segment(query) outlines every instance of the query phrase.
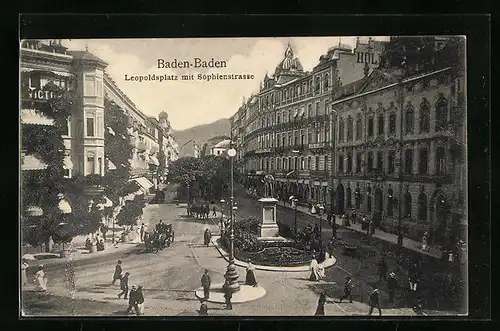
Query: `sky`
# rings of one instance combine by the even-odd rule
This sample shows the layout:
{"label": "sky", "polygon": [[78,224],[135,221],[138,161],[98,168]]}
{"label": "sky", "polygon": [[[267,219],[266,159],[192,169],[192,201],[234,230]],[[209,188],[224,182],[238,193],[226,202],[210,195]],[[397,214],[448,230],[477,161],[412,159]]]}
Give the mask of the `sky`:
{"label": "sky", "polygon": [[[147,115],[157,117],[161,111],[167,111],[173,130],[181,130],[198,125],[210,123],[222,118],[227,118],[234,114],[245,98],[257,92],[266,72],[271,76],[283,57],[288,43],[292,47],[295,57],[299,58],[304,70],[309,72],[318,62],[320,56],[326,53],[329,48],[339,44],[339,37],[289,37],[285,38],[221,38],[177,39],[80,39],[63,40],[64,45],[71,50],[88,50],[108,63],[106,71],[115,81],[120,89],[125,92],[141,111]],[[196,77],[198,73],[243,74],[254,74],[254,80],[184,81],[127,81],[125,77],[154,74],[163,75],[177,75],[192,74]],[[196,57],[207,60],[213,59],[227,62],[227,67],[207,69],[198,68],[168,69],[157,67],[158,58],[171,61],[175,58],[179,61],[192,61]],[[357,37],[340,37],[341,43],[354,47]],[[390,37],[372,37],[377,40],[388,40]]]}

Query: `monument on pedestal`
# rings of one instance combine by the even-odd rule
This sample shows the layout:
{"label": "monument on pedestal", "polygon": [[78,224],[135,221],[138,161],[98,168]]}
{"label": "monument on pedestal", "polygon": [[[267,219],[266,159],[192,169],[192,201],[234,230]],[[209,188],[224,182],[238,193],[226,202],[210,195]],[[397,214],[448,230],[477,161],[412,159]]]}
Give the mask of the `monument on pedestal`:
{"label": "monument on pedestal", "polygon": [[258,226],[258,230],[259,240],[286,240],[279,236],[279,228],[277,224],[276,211],[276,207],[278,200],[273,197],[274,193],[274,178],[270,175],[266,175],[264,178],[265,192],[265,196],[258,201],[262,203],[262,221]]}

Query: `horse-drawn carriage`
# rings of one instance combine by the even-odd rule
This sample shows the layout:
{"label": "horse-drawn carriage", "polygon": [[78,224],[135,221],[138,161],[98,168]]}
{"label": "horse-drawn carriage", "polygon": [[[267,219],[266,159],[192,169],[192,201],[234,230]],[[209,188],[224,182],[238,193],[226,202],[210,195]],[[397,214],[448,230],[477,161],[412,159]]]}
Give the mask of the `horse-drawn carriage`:
{"label": "horse-drawn carriage", "polygon": [[146,235],[144,239],[147,253],[148,252],[158,253],[159,250],[163,250],[165,247],[169,247],[174,241],[175,235],[171,224],[166,224],[160,223],[153,232]]}
{"label": "horse-drawn carriage", "polygon": [[203,219],[208,219],[210,211],[210,207],[209,203],[197,202],[192,203],[188,204],[187,209],[187,213],[189,217],[194,217],[198,219],[200,218]]}

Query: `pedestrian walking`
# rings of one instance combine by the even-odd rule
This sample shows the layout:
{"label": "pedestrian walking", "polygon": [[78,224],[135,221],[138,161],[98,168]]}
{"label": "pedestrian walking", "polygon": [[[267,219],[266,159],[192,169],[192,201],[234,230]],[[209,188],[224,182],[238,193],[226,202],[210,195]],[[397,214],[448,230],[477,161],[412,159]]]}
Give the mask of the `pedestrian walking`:
{"label": "pedestrian walking", "polygon": [[324,273],[324,269],[318,262],[315,256],[312,256],[312,260],[310,266],[311,274],[309,280],[316,281],[320,281],[325,276]]}
{"label": "pedestrian walking", "polygon": [[226,280],[223,286],[223,289],[226,307],[227,310],[232,310],[232,303],[231,301],[232,297],[232,293],[230,288],[229,287],[230,284],[228,280]]}
{"label": "pedestrian walking", "polygon": [[21,267],[21,281],[23,286],[28,284],[27,269],[29,266],[26,259],[23,258],[22,260]]}
{"label": "pedestrian walking", "polygon": [[140,229],[140,241],[142,242],[144,241],[145,225],[143,222]]}
{"label": "pedestrian walking", "polygon": [[210,243],[211,237],[211,233],[209,229],[207,228],[204,233],[204,244],[208,247]]}
{"label": "pedestrian walking", "polygon": [[214,206],[213,205],[212,212],[213,217],[216,217],[217,213],[216,215],[216,207]]}
{"label": "pedestrian walking", "polygon": [[395,277],[395,273],[393,272],[391,272],[387,281],[387,285],[389,293],[389,302],[392,303],[394,302],[394,298],[396,289],[399,287],[398,283]]}
{"label": "pedestrian walking", "polygon": [[207,316],[208,314],[208,308],[207,304],[205,300],[201,300],[200,310],[199,308],[198,312],[200,316]]}
{"label": "pedestrian walking", "polygon": [[137,303],[137,298],[136,294],[137,292],[137,288],[134,284],[130,290],[128,302],[129,304],[126,312],[129,313],[133,312],[132,311],[133,308],[137,314],[138,310]]}
{"label": "pedestrian walking", "polygon": [[203,288],[204,294],[204,299],[207,300],[209,299],[209,294],[210,294],[209,290],[211,285],[211,279],[208,273],[208,270],[206,269],[201,279],[201,283]]}
{"label": "pedestrian walking", "polygon": [[118,260],[116,266],[115,265],[115,270],[113,276],[112,284],[114,285],[116,281],[116,280],[120,280],[122,277],[122,266],[121,268],[122,261],[120,260]]}
{"label": "pedestrian walking", "polygon": [[378,267],[379,281],[386,281],[387,279],[388,265],[384,256],[381,256],[381,257],[378,263]]}
{"label": "pedestrian walking", "polygon": [[352,288],[354,287],[350,276],[347,276],[344,285],[344,293],[342,297],[340,298],[340,302],[341,302],[346,299],[349,299],[350,303],[352,303]]}
{"label": "pedestrian walking", "polygon": [[248,285],[256,287],[257,286],[257,282],[256,280],[254,271],[255,269],[252,263],[251,264],[251,259],[248,259],[248,264],[246,270],[246,276],[245,285]]}
{"label": "pedestrian walking", "polygon": [[371,293],[369,299],[369,303],[370,307],[368,315],[371,315],[373,311],[374,308],[377,308],[380,316],[382,315],[382,311],[381,310],[379,301],[380,295],[379,291],[377,287],[375,287],[373,291]]}
{"label": "pedestrian walking", "polygon": [[144,301],[143,286],[139,285],[141,286],[138,286],[136,294],[136,303],[137,309],[136,313],[139,317],[140,316],[144,314]]}
{"label": "pedestrian walking", "polygon": [[121,291],[118,295],[118,299],[119,297],[120,299],[123,294],[125,300],[126,299],[128,298],[129,287],[128,284],[130,272],[126,272],[122,278],[120,280],[120,287]]}
{"label": "pedestrian walking", "polygon": [[46,275],[44,271],[44,267],[41,263],[38,267],[38,271],[36,272],[34,277],[35,289],[37,291],[45,292],[47,289],[47,279]]}
{"label": "pedestrian walking", "polygon": [[317,308],[315,314],[315,316],[323,316],[325,315],[324,308],[326,301],[326,295],[324,291],[323,293],[321,293],[319,298],[318,301]]}

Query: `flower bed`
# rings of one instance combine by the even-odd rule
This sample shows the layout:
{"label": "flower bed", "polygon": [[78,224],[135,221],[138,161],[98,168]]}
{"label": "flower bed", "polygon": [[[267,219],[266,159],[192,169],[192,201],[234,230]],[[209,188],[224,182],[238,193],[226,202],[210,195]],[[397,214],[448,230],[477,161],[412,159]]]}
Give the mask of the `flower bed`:
{"label": "flower bed", "polygon": [[294,247],[287,247],[284,246],[280,247],[269,247],[257,252],[250,252],[235,249],[235,258],[242,261],[252,260],[252,263],[259,265],[268,266],[293,267],[306,265],[310,263],[311,259],[311,254],[308,252],[300,250]]}

